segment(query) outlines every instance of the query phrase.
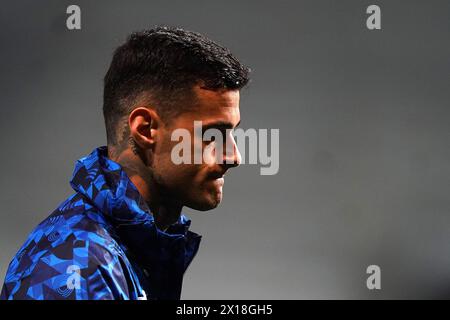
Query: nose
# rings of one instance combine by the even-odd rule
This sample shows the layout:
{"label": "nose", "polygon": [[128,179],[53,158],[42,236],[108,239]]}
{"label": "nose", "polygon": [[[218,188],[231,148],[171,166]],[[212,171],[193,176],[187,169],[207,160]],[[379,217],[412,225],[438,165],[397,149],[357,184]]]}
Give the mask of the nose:
{"label": "nose", "polygon": [[231,168],[236,167],[240,165],[242,161],[242,157],[237,145],[233,136],[231,135],[227,140],[225,151],[223,157],[223,165],[227,167],[227,168]]}

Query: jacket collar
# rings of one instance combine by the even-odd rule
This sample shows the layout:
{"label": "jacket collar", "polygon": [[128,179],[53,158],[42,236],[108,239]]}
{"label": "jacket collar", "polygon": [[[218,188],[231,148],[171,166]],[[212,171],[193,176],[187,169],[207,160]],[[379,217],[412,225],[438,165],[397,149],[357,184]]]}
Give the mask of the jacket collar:
{"label": "jacket collar", "polygon": [[70,184],[75,191],[81,194],[98,209],[112,226],[120,239],[138,259],[139,263],[150,269],[150,279],[153,289],[160,298],[178,298],[181,291],[182,276],[198,251],[201,236],[188,230],[191,222],[186,216],[181,215],[177,222],[168,228],[166,232],[158,229],[148,206],[134,185],[119,164],[107,158],[107,148],[103,146],[96,149],[89,155],[77,161]]}

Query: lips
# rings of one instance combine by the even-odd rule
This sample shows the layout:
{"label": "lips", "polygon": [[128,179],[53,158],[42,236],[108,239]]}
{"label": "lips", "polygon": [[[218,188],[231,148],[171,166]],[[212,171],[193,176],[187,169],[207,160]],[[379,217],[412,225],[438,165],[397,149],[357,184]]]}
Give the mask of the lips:
{"label": "lips", "polygon": [[215,194],[221,194],[224,184],[224,179],[223,177],[221,178],[213,179],[209,180],[208,184],[210,189],[209,190]]}
{"label": "lips", "polygon": [[209,175],[209,181],[210,181],[216,186],[217,190],[219,190],[220,191],[224,184],[224,173],[222,172],[214,172]]}
{"label": "lips", "polygon": [[223,181],[224,173],[225,172],[214,172],[210,174],[209,177],[210,178],[214,180],[217,179],[222,179]]}

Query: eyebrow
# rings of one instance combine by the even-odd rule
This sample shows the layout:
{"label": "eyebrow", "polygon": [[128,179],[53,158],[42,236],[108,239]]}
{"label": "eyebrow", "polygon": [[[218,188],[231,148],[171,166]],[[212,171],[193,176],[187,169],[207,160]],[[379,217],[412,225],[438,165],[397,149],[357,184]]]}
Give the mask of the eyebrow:
{"label": "eyebrow", "polygon": [[218,121],[216,122],[210,123],[202,126],[203,130],[205,131],[211,128],[224,129],[233,129],[239,126],[241,122],[240,120],[236,125],[237,126],[233,126],[232,123],[224,121]]}

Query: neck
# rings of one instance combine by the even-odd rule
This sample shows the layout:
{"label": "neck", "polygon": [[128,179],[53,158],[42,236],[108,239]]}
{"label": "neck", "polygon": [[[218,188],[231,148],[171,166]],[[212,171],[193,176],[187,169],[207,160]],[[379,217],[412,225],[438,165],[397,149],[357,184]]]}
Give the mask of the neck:
{"label": "neck", "polygon": [[160,190],[155,182],[150,168],[146,166],[139,156],[135,154],[128,148],[118,153],[113,147],[108,146],[108,157],[112,160],[120,164],[122,168],[148,205],[154,218],[156,224],[158,228],[164,231],[172,224],[177,222],[181,214],[182,205],[175,204],[161,195]]}

